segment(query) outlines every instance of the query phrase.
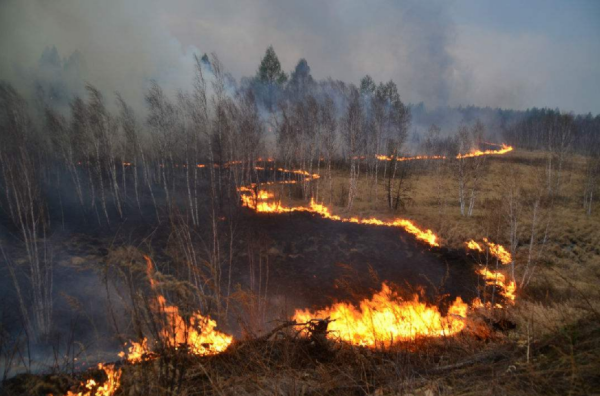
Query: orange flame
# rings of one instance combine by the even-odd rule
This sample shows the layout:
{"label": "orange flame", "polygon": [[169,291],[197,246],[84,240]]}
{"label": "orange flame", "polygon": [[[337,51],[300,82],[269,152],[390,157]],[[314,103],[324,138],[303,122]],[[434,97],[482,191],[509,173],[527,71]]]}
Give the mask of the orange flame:
{"label": "orange flame", "polygon": [[[169,347],[177,349],[184,345],[191,353],[197,355],[210,355],[217,354],[224,351],[233,342],[233,337],[220,332],[215,329],[217,325],[216,321],[202,315],[198,312],[194,312],[191,316],[188,321],[184,320],[179,313],[178,307],[167,304],[165,297],[157,293],[156,301],[160,311],[165,315],[167,323],[160,332],[163,339]],[[149,351],[147,343],[147,339],[144,338],[140,343],[132,341],[127,354],[121,352],[118,356],[123,357],[127,356],[127,360],[132,363],[142,361]],[[147,256],[144,256],[147,264],[147,273],[152,288],[156,289],[157,283],[153,276],[154,271],[151,259]]]}
{"label": "orange flame", "polygon": [[481,247],[482,246],[473,240],[469,240],[471,241],[466,242],[467,248],[471,250],[475,250],[481,252],[482,252],[485,250]]}
{"label": "orange flame", "polygon": [[[461,154],[457,154],[456,159],[470,158],[487,155],[502,155],[514,150],[514,148],[505,144],[497,144],[485,143],[491,145],[501,147],[500,149],[494,150],[487,150],[483,151],[479,150],[475,150],[469,153]],[[423,155],[416,155],[418,156],[406,157],[396,157],[396,161],[402,162],[402,161],[425,160],[431,160],[446,159],[446,157],[441,155],[435,155],[431,156]],[[378,154],[375,157],[379,160],[388,161],[392,161],[394,157]]]}
{"label": "orange flame", "polygon": [[67,392],[66,396],[112,396],[119,387],[122,373],[122,369],[115,369],[114,365],[104,365],[100,363],[97,369],[103,370],[107,376],[107,380],[103,384],[99,386],[94,379],[88,379],[84,385],[80,384],[85,387],[86,391],[76,393],[69,391]]}
{"label": "orange flame", "polygon": [[485,280],[487,285],[495,286],[500,289],[500,294],[512,305],[514,305],[516,297],[516,285],[515,281],[506,281],[506,276],[499,272],[490,271],[486,267],[477,271],[477,273],[483,276]]}
{"label": "orange flame", "polygon": [[[278,202],[268,203],[270,202],[258,202],[252,190],[250,195],[246,194],[241,195],[242,205],[254,210],[259,213],[278,213],[301,212],[309,212],[317,214],[329,220],[361,224],[402,228],[407,232],[413,235],[418,239],[434,247],[440,246],[437,241],[437,237],[430,229],[424,230],[419,228],[410,220],[399,218],[390,221],[386,221],[374,218],[369,218],[363,219],[356,217],[345,218],[340,216],[331,214],[329,210],[326,206],[316,203],[312,198],[308,207],[302,206],[287,207]],[[258,192],[258,197],[273,196],[262,190]],[[240,188],[239,192],[248,192],[247,188]]]}
{"label": "orange flame", "polygon": [[290,173],[307,176],[306,177],[306,181],[310,181],[311,180],[320,178],[320,175],[316,174],[312,174],[306,171],[302,170],[290,170],[282,168],[277,168],[277,171],[285,173]]}
{"label": "orange flame", "polygon": [[417,294],[411,301],[403,301],[392,291],[387,284],[383,283],[381,291],[375,294],[371,298],[361,301],[358,308],[348,303],[338,303],[325,309],[313,312],[306,310],[296,310],[294,320],[300,323],[305,323],[314,318],[329,318],[334,321],[329,324],[329,338],[338,338],[355,345],[372,347],[381,346],[388,346],[398,341],[409,341],[421,337],[437,337],[450,336],[458,333],[464,329],[468,310],[468,306],[459,296],[451,305],[446,316],[441,315],[437,307],[419,301]]}
{"label": "orange flame", "polygon": [[495,257],[504,265],[509,265],[512,261],[512,256],[503,246],[492,243],[487,238],[483,238],[483,240],[488,246],[491,254]]}
{"label": "orange flame", "polygon": [[[513,306],[516,298],[516,282],[511,280],[507,283],[505,275],[497,271],[492,271],[486,268],[477,271],[477,273],[483,276],[487,285],[493,285],[500,289],[500,294]],[[512,255],[502,246],[489,241],[487,238],[483,238],[483,242],[488,248],[490,255],[497,258],[500,263],[507,265],[512,262]],[[468,249],[484,252],[484,248],[478,243],[473,240],[471,240],[466,243]],[[483,306],[480,300],[477,305]],[[502,306],[496,303],[496,307],[500,307]]]}
{"label": "orange flame", "polygon": [[[149,350],[147,342],[147,338],[144,338],[140,343],[132,341],[130,341],[130,345],[128,348],[128,352],[126,353],[123,351],[118,354],[119,357],[124,358],[126,357],[126,360],[131,363],[138,363],[143,361],[148,355],[150,351]],[[127,346],[127,343],[124,345]]]}
{"label": "orange flame", "polygon": [[[497,258],[504,266],[510,264],[513,260],[511,253],[506,250],[503,246],[489,241],[487,238],[483,238],[483,242],[487,247],[489,249],[490,255]],[[483,247],[478,243],[473,240],[471,240],[466,243],[467,248],[471,250],[475,250],[480,252],[484,252]]]}
{"label": "orange flame", "polygon": [[[446,157],[445,156],[435,155],[431,156],[423,155],[417,155],[419,156],[405,157],[396,157],[396,161],[401,162],[405,161],[422,160],[429,160],[446,159]],[[376,157],[379,160],[392,161],[393,157],[378,154]]]}
{"label": "orange flame", "polygon": [[[297,206],[287,207],[278,202],[265,202],[274,196],[265,190],[256,191],[257,184],[253,184],[249,187],[243,187],[239,188],[243,205],[259,213],[275,213],[308,212],[317,214],[329,220],[362,224],[403,228],[407,232],[413,235],[419,240],[424,242],[431,246],[440,247],[437,236],[430,229],[424,230],[418,227],[410,220],[400,218],[389,221],[373,218],[344,217],[333,215],[327,207],[317,203],[312,198],[308,206]],[[478,273],[483,275],[488,283],[493,280],[495,286],[500,290],[502,295],[513,305],[515,300],[516,285],[514,281],[507,282],[503,274],[487,270],[483,274],[480,270]],[[504,265],[512,263],[512,255],[502,246],[491,242],[485,237],[483,242],[492,256],[496,257]],[[465,243],[468,249],[484,252],[484,247],[478,242],[472,240]],[[512,150],[511,146],[502,145],[502,150],[488,150],[481,155],[494,154],[503,154]],[[304,171],[290,171],[279,167],[280,172],[289,172],[306,175],[311,175]],[[477,299],[472,303],[474,308],[481,306],[481,301]],[[480,155],[475,152],[468,155],[460,155],[456,158]],[[422,156],[416,157],[404,157],[410,159],[424,159],[428,157]],[[279,182],[271,182],[266,184],[276,184]],[[497,308],[502,306],[496,303]],[[382,155],[377,158],[383,159]]]}
{"label": "orange flame", "polygon": [[502,144],[501,148],[497,150],[484,150],[486,151],[476,150],[469,153],[457,155],[457,159],[469,158],[487,155],[502,155],[507,153],[511,151],[513,151],[514,147],[503,144]]}

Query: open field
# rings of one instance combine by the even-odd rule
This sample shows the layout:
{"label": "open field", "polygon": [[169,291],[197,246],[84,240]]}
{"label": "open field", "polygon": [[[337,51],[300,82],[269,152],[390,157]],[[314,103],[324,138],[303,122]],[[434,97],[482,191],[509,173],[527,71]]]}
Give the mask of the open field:
{"label": "open field", "polygon": [[[344,395],[370,394],[374,395],[537,394],[593,394],[600,388],[600,294],[598,288],[600,273],[598,214],[587,216],[579,205],[579,175],[575,161],[565,173],[565,181],[543,250],[539,255],[535,274],[527,285],[517,291],[516,305],[508,308],[481,311],[459,336],[437,339],[425,339],[373,349],[350,345],[334,339],[327,340],[316,332],[304,339],[288,327],[264,337],[235,342],[227,351],[216,356],[196,357],[183,353],[164,351],[159,358],[135,365],[122,366],[121,386],[114,395],[163,394],[190,394],[241,395],[245,394]],[[390,212],[382,195],[377,204],[370,202],[368,180],[359,178],[359,191],[352,213],[334,203],[331,208],[334,214],[383,218],[403,217],[412,219],[421,227],[433,229],[443,245],[460,251],[465,240],[487,236],[508,246],[510,240],[498,231],[503,229],[502,200],[512,180],[524,191],[530,190],[544,170],[543,153],[517,151],[506,156],[488,159],[477,204],[472,217],[460,216],[455,197],[457,186],[449,168],[442,178],[429,175],[417,167],[407,180],[409,201],[401,210]],[[13,378],[6,388],[7,393],[25,390],[59,394],[76,385],[80,378],[61,375],[43,377],[26,375]],[[523,208],[516,259],[516,278],[520,276],[529,251],[532,212]],[[347,233],[349,229],[331,227],[321,223],[329,220],[307,219],[292,221],[297,232],[308,233],[311,221],[317,232]],[[324,246],[309,239],[291,250],[273,247],[271,253],[277,255],[308,255]],[[341,196],[347,179],[344,172],[336,171],[334,181],[334,197]],[[384,233],[370,233],[350,243],[358,246],[385,237]],[[280,225],[273,230],[275,239],[289,240]],[[281,215],[268,215],[263,221],[276,222]],[[288,257],[288,265],[303,266]],[[298,200],[286,200],[288,204],[301,204]],[[333,254],[343,263],[344,254]],[[297,274],[292,277],[311,276],[308,268],[309,273]],[[533,249],[542,250],[538,242]],[[377,257],[367,251],[367,257]]]}

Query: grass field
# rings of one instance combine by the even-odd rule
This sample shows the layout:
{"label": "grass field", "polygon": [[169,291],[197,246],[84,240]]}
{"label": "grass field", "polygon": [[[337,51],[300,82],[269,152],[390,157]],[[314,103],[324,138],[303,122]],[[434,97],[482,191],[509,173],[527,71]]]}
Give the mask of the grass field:
{"label": "grass field", "polygon": [[[405,205],[394,211],[387,208],[383,181],[379,187],[379,199],[375,202],[373,185],[362,170],[358,183],[358,194],[351,212],[345,206],[348,181],[347,172],[335,170],[333,180],[333,200],[328,205],[334,214],[385,219],[400,217],[412,220],[422,228],[431,228],[441,239],[442,246],[462,250],[466,240],[487,238],[506,247],[510,245],[507,199],[510,190],[518,195],[517,235],[515,275],[519,281],[531,254],[535,271],[529,283],[518,289],[516,304],[506,309],[487,310],[474,317],[468,329],[458,336],[419,340],[376,349],[358,347],[314,335],[309,338],[299,337],[287,328],[271,337],[236,342],[225,352],[215,356],[195,357],[180,351],[164,351],[158,359],[122,368],[121,387],[114,395],[198,395],[420,395],[545,395],[584,395],[600,393],[600,211],[587,216],[581,206],[582,158],[574,158],[561,174],[561,189],[552,203],[542,202],[537,212],[532,246],[531,239],[534,204],[545,177],[545,154],[517,151],[504,156],[487,158],[478,183],[478,193],[472,217],[461,216],[458,203],[458,182],[451,164],[436,173],[422,164],[414,164],[403,190]],[[59,376],[17,376],[5,390],[39,389],[38,394],[58,394],[92,375],[87,371],[81,377]],[[298,185],[271,188],[283,197],[300,195]],[[318,187],[322,198],[328,181],[321,177]],[[294,198],[294,205],[306,204]],[[503,322],[517,325],[503,327]]]}

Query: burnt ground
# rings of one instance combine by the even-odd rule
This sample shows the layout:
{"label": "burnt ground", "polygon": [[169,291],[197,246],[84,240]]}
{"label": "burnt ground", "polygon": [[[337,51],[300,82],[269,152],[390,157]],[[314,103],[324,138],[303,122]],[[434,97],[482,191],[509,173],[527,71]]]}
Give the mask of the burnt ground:
{"label": "burnt ground", "polygon": [[[257,214],[244,209],[239,215],[233,265],[232,283],[248,290],[266,292],[266,314],[256,330],[263,332],[275,325],[268,321],[291,316],[295,309],[320,308],[337,301],[357,302],[379,290],[384,280],[396,284],[408,295],[418,292],[431,301],[437,302],[440,295],[447,294],[449,301],[460,295],[469,302],[476,294],[477,280],[471,260],[461,252],[433,248],[418,242],[402,229],[336,222],[308,213],[278,214]],[[78,226],[61,230],[52,237],[54,269],[54,313],[57,339],[49,344],[67,345],[74,340],[81,341],[89,353],[97,358],[101,355],[113,356],[120,348],[113,335],[114,329],[108,317],[111,309],[119,312],[120,332],[127,332],[130,320],[126,316],[126,292],[119,293],[111,282],[103,282],[107,257],[115,247],[133,245],[149,253],[161,271],[168,271],[170,260],[168,245],[173,236],[168,226],[158,227],[135,218],[108,229]],[[14,334],[22,333],[12,279],[4,272],[0,278],[0,293],[3,303],[0,311],[4,330]],[[235,324],[240,316],[238,311],[230,319],[230,327],[222,330],[238,335],[240,330]],[[5,244],[9,254],[18,264],[19,250],[17,244]],[[39,350],[40,357],[48,355],[51,346]],[[259,269],[257,254],[261,256],[262,274]],[[266,283],[267,262],[269,275]]]}
{"label": "burnt ground", "polygon": [[[334,301],[353,301],[370,296],[373,290],[379,290],[382,281],[394,282],[409,292],[422,290],[428,298],[433,299],[441,293],[454,297],[459,295],[469,299],[476,295],[477,278],[467,257],[460,253],[431,247],[416,241],[413,236],[400,229],[396,228],[337,222],[307,213],[287,214],[253,214],[250,220],[269,239],[269,269],[270,273],[268,291],[273,303],[282,306],[288,313],[290,308],[322,307]],[[236,274],[239,280],[244,282],[244,276],[241,272]]]}

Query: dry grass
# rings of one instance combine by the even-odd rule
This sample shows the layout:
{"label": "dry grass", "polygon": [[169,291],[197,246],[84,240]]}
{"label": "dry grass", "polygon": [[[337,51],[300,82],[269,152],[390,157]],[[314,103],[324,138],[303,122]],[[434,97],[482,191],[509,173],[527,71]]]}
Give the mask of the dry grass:
{"label": "dry grass", "polygon": [[[600,215],[586,216],[580,203],[581,187],[580,158],[575,158],[564,174],[564,182],[560,199],[554,208],[550,231],[535,274],[527,288],[518,291],[517,306],[478,318],[479,328],[450,339],[423,340],[394,346],[385,350],[371,350],[331,341],[324,345],[285,331],[270,340],[236,342],[227,352],[211,357],[197,357],[166,350],[158,359],[138,365],[124,365],[121,389],[115,395],[420,395],[566,395],[583,395],[600,393],[600,239]],[[439,178],[417,167],[408,181],[410,200],[405,207],[395,213],[387,209],[382,184],[378,203],[368,199],[372,188],[362,173],[352,215],[383,218],[402,217],[415,220],[420,226],[433,229],[448,247],[461,248],[465,240],[487,236],[502,244],[508,243],[501,206],[510,176],[526,191],[536,186],[544,170],[544,154],[516,151],[504,157],[488,159],[473,217],[463,217],[459,215],[456,180],[450,169]],[[63,376],[18,376],[4,387],[4,394],[43,394],[64,392],[80,379]],[[523,208],[517,255],[517,278],[527,257],[531,209]],[[347,172],[335,171],[333,213],[348,215],[343,205],[347,182]],[[501,318],[516,322],[517,328],[509,332],[495,331],[485,324]],[[320,192],[324,192],[325,182],[321,180]],[[482,338],[481,331],[493,333]]]}
{"label": "dry grass", "polygon": [[[135,365],[122,366],[121,388],[115,395],[356,395],[479,395],[594,394],[600,385],[597,369],[600,362],[600,331],[596,323],[582,320],[539,338],[526,340],[496,333],[491,339],[479,340],[469,334],[449,339],[421,340],[384,350],[371,350],[332,341],[322,344],[306,339],[283,334],[272,340],[238,342],[223,354],[209,357],[195,357],[181,352],[165,351],[158,359]],[[25,375],[14,378],[5,388],[6,394],[48,394],[41,391],[63,392],[75,383],[93,377],[102,382],[102,373],[89,371],[74,379],[58,375],[44,377]]]}

